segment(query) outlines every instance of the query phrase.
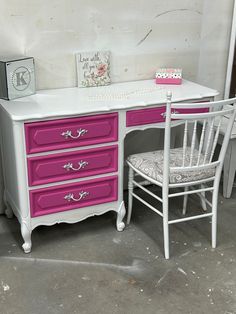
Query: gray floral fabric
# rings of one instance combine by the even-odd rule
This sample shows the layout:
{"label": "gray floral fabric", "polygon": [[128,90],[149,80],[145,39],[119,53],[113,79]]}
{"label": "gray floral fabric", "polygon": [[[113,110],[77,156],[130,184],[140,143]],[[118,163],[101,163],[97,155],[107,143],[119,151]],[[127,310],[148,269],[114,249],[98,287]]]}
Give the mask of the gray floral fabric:
{"label": "gray floral fabric", "polygon": [[[164,181],[163,180],[163,172],[164,156],[163,158],[164,150],[156,151],[130,155],[127,160],[132,166],[151,178],[160,182]],[[175,170],[171,169],[171,167],[182,167],[183,159],[183,148],[176,148],[170,150],[170,179],[170,183],[181,183],[195,181],[204,179],[212,177],[215,173],[215,169],[213,168],[201,170],[182,171],[181,168]],[[191,150],[188,146],[186,150],[185,161],[185,166],[188,166],[190,162],[190,156]],[[194,150],[192,165],[196,165],[198,157],[198,151]],[[204,156],[201,153],[200,160],[200,164],[203,163]]]}

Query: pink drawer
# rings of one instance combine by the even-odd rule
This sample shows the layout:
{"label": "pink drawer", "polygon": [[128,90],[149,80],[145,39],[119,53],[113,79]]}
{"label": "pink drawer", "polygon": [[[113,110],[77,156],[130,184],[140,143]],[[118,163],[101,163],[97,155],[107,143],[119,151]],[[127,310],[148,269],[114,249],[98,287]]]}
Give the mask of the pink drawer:
{"label": "pink drawer", "polygon": [[178,112],[183,114],[186,113],[186,114],[189,113],[201,113],[208,112],[209,110],[209,108],[194,108],[186,109],[180,108],[182,109],[176,109]]}
{"label": "pink drawer", "polygon": [[126,116],[126,125],[127,127],[132,126],[150,124],[160,122],[164,122],[164,119],[162,114],[164,114],[166,110],[164,105],[160,107],[150,108],[146,109],[142,109],[127,111]]}
{"label": "pink drawer", "polygon": [[[160,107],[153,108],[147,109],[143,109],[127,111],[126,116],[126,125],[127,127],[132,126],[149,124],[153,123],[164,122],[165,120],[164,118],[166,109],[164,105]],[[207,112],[210,110],[207,108],[195,108],[191,109],[178,109],[177,111],[180,113],[196,113]]]}
{"label": "pink drawer", "polygon": [[76,147],[110,142],[117,141],[118,137],[118,113],[111,113],[109,114],[87,116],[76,118],[70,118],[58,120],[28,123],[25,124],[26,150],[28,154],[39,152],[55,150]]}
{"label": "pink drawer", "polygon": [[30,191],[30,199],[31,217],[35,217],[59,212],[90,206],[96,205],[109,202],[116,201],[117,199],[117,190],[118,176],[111,176],[113,177],[108,177],[76,183],[35,190]]}
{"label": "pink drawer", "polygon": [[113,146],[109,146],[93,149],[70,152],[68,153],[54,154],[38,157],[31,157],[27,159],[28,171],[28,176],[29,186],[33,186],[41,184],[46,184],[59,181],[67,180],[106,173],[118,171],[118,145]]}

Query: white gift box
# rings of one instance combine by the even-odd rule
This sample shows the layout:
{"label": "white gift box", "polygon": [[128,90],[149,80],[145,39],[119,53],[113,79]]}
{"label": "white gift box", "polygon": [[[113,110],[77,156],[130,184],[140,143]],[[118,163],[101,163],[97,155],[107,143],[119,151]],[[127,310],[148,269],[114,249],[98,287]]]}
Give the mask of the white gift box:
{"label": "white gift box", "polygon": [[156,83],[159,84],[174,84],[178,85],[182,83],[182,69],[176,68],[161,68],[156,71]]}

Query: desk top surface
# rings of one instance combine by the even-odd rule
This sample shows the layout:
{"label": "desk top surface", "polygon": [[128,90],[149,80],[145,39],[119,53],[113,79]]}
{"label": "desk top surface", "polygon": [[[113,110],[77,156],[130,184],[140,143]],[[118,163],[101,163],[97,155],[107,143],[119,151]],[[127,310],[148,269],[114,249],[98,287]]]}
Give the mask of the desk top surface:
{"label": "desk top surface", "polygon": [[69,116],[102,112],[107,112],[117,110],[125,110],[136,107],[143,107],[151,105],[165,104],[167,91],[172,91],[172,101],[175,102],[216,96],[218,93],[217,91],[186,80],[180,85],[156,85],[153,80],[145,80],[143,81],[137,81],[117,83],[102,87],[80,88],[79,87],[48,90],[39,90],[36,94],[10,101],[0,99],[0,105],[9,116],[10,114],[11,119],[17,121],[55,117]]}

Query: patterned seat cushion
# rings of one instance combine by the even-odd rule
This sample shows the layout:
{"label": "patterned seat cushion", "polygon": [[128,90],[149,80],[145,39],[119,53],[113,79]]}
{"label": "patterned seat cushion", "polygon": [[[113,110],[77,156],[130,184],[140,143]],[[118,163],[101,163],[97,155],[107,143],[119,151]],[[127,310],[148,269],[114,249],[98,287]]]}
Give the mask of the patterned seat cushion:
{"label": "patterned seat cushion", "polygon": [[[162,182],[163,180],[163,172],[164,156],[163,158],[164,150],[156,151],[130,155],[127,160],[132,166],[146,175],[155,180]],[[174,170],[170,168],[170,183],[181,183],[195,181],[205,179],[212,177],[215,173],[215,169],[213,168],[201,170],[181,171],[181,169]],[[183,157],[183,148],[176,148],[170,150],[170,167],[182,167]],[[190,161],[190,147],[187,147],[186,152],[185,162],[185,166],[188,166]],[[192,165],[196,165],[198,156],[198,151],[194,150]],[[203,161],[204,157],[202,154],[200,157],[200,165]]]}

